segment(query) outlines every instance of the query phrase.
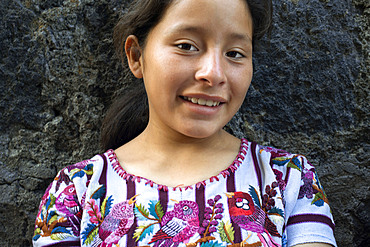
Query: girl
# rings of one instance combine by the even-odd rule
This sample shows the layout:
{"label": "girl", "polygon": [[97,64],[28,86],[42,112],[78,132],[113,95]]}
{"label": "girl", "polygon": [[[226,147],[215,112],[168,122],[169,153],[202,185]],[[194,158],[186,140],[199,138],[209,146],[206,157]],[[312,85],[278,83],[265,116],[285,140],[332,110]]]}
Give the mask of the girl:
{"label": "girl", "polygon": [[41,203],[33,239],[34,246],[151,246],[155,247],[200,246],[324,246],[336,245],[333,235],[333,222],[325,194],[319,182],[314,168],[303,156],[290,154],[284,151],[258,145],[228,134],[223,128],[241,106],[252,78],[252,53],[254,44],[271,26],[271,0],[137,0],[116,26],[114,39],[119,52],[126,55],[128,67],[136,78],[143,79],[145,92],[139,81],[134,92],[114,104],[103,125],[102,140],[107,152],[63,169],[46,191]]}

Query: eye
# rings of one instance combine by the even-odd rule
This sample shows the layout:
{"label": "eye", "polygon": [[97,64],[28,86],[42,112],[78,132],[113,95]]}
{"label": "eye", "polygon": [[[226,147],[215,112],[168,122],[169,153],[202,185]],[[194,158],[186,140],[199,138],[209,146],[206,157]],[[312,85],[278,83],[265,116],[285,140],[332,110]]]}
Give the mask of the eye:
{"label": "eye", "polygon": [[192,51],[197,51],[198,49],[194,46],[190,44],[186,43],[184,43],[176,45],[177,47],[183,50]]}
{"label": "eye", "polygon": [[242,53],[235,51],[230,51],[226,53],[226,56],[234,58],[241,58],[245,57]]}

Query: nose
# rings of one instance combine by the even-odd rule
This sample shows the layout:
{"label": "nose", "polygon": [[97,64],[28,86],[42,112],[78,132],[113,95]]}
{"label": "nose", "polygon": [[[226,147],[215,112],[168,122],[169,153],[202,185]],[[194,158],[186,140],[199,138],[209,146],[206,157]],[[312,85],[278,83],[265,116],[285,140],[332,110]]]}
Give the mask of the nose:
{"label": "nose", "polygon": [[222,53],[216,50],[209,50],[208,52],[203,55],[199,61],[199,66],[197,71],[196,72],[195,76],[196,80],[206,82],[208,85],[213,86],[220,84],[226,83],[225,66],[223,61],[223,57]]}

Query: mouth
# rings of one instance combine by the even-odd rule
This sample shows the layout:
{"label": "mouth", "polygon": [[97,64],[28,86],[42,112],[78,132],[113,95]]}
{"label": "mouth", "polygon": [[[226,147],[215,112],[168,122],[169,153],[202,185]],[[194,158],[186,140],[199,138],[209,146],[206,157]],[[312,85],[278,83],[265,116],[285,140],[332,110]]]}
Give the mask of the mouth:
{"label": "mouth", "polygon": [[180,96],[181,98],[185,100],[193,103],[196,104],[204,106],[214,107],[218,106],[223,103],[219,101],[208,100],[210,99],[197,98],[193,97]]}

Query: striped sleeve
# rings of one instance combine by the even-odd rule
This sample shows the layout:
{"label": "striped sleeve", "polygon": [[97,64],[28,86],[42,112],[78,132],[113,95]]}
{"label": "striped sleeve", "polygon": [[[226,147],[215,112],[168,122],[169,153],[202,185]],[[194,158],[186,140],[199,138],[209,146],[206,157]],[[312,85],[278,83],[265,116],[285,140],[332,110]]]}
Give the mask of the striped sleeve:
{"label": "striped sleeve", "polygon": [[334,221],[330,209],[328,200],[323,188],[320,183],[315,167],[303,156],[286,153],[285,151],[275,149],[271,153],[271,166],[276,176],[283,199],[285,211],[285,231],[287,246],[293,246],[298,244],[319,242],[326,243],[336,246],[334,235]]}
{"label": "striped sleeve", "polygon": [[92,168],[88,161],[84,161],[62,169],[47,189],[41,201],[38,214],[36,219],[34,235],[32,240],[34,246],[80,246],[80,227],[84,201],[84,194],[86,190],[86,186],[85,185],[89,176],[92,172]]}

